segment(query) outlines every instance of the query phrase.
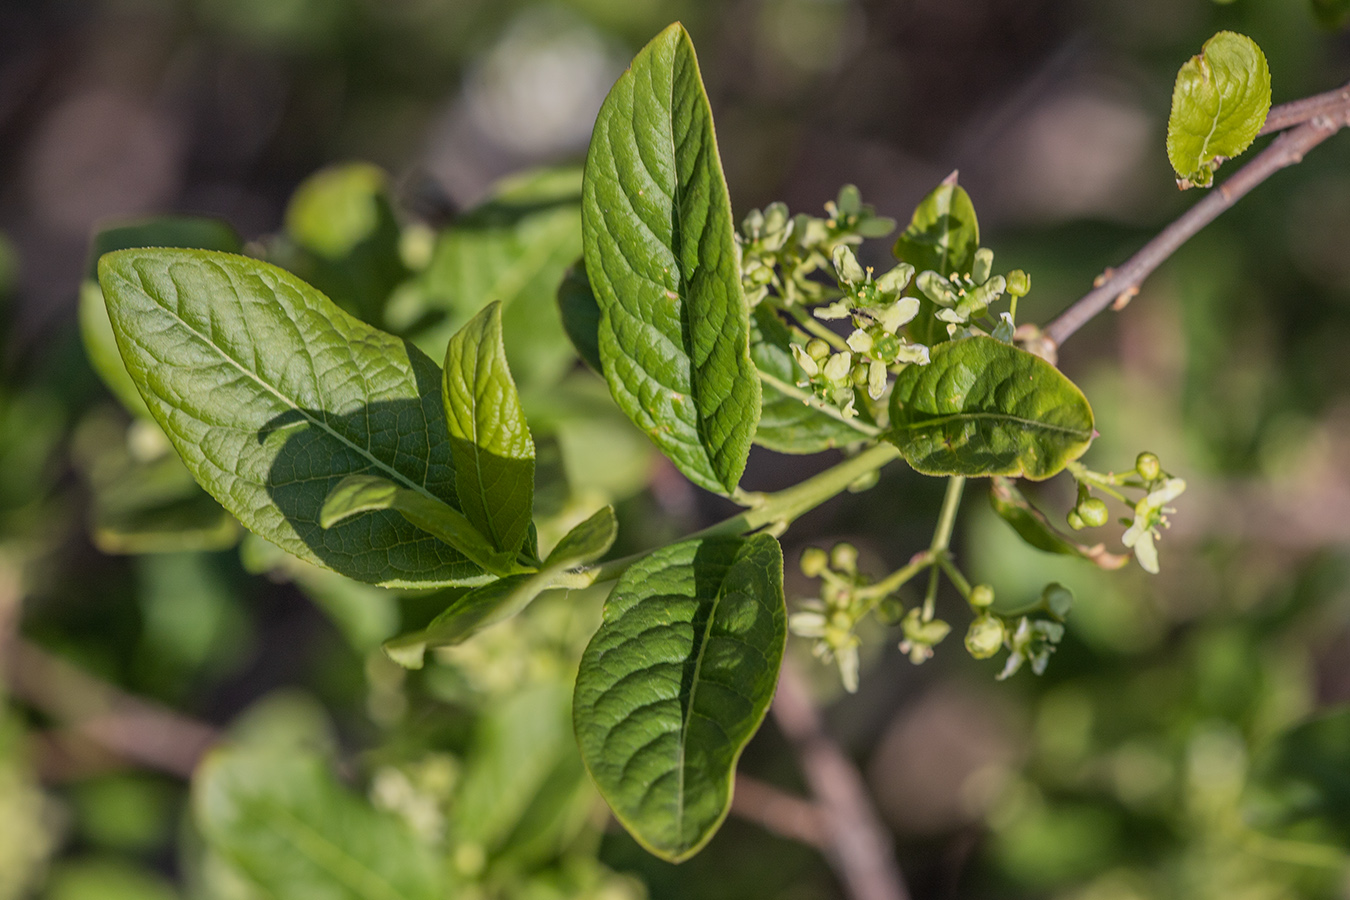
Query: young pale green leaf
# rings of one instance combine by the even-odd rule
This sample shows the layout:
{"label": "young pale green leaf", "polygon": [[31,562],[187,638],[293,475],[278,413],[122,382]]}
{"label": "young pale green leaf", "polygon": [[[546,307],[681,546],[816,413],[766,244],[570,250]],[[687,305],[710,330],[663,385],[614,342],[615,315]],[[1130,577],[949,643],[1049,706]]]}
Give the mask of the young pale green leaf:
{"label": "young pale green leaf", "polygon": [[1205,43],[1201,53],[1188,60],[1179,70],[1175,84],[1167,133],[1167,152],[1182,188],[1212,186],[1214,172],[1222,162],[1243,152],[1254,140],[1265,121],[1271,102],[1271,82],[1266,58],[1257,44],[1248,37],[1222,30]]}
{"label": "young pale green leaf", "polygon": [[497,550],[467,518],[464,514],[445,503],[399,485],[384,477],[373,475],[350,475],[337,484],[325,500],[319,514],[319,525],[328,530],[357,514],[386,510],[396,511],[416,527],[435,536],[487,571],[502,575],[509,573],[513,554]]}
{"label": "young pale green leaf", "polygon": [[377,512],[324,530],[318,514],[331,489],[350,474],[376,474],[434,501],[455,504],[451,454],[435,363],[406,343],[355,320],[292,274],[257,260],[207,251],[148,249],[105,254],[100,263],[100,279],[123,360],[151,412],[200,484],[249,529],[299,557],[361,581],[400,587],[425,587],[485,580],[481,567],[392,511]]}
{"label": "young pale green leaf", "polygon": [[[897,239],[893,251],[896,258],[913,266],[916,272],[934,271],[945,277],[957,273],[966,273],[972,267],[980,239],[978,221],[969,195],[957,182],[957,173],[953,172],[920,202],[916,208],[909,224]],[[948,337],[944,325],[934,319],[936,305],[925,296],[920,295],[920,312],[908,327],[909,333],[914,340],[929,346],[946,341]]]}
{"label": "young pale green leaf", "polygon": [[754,442],[781,453],[810,454],[870,438],[871,434],[861,430],[840,416],[832,415],[803,401],[804,391],[792,391],[800,375],[790,349],[790,333],[773,309],[762,303],[754,312],[751,321],[751,356],[760,372],[779,383],[767,382],[763,388],[763,406]]}
{"label": "young pale green leaf", "polygon": [[627,569],[606,603],[602,625],[583,654],[574,695],[574,724],[583,759],[617,818],[644,847],[674,863],[692,856],[710,840],[729,810],[735,765],[741,751],[763,719],[774,690],[786,638],[781,549],[772,535],[721,537],[691,540],[659,550]]}
{"label": "young pale green leaf", "polygon": [[583,232],[586,268],[600,308],[599,347],[604,373],[616,402],[692,482],[725,495],[734,490],[744,469],[759,416],[761,388],[748,347],[749,313],[741,284],[730,204],[718,153],[711,112],[689,35],[676,23],[650,41],[615,85],[599,112],[588,154],[583,187]]}
{"label": "young pale green leaf", "polygon": [[420,281],[429,310],[444,312],[444,321],[413,338],[423,350],[439,353],[452,333],[480,311],[488,301],[501,301],[506,356],[512,372],[522,387],[553,385],[566,371],[574,358],[560,324],[555,298],[565,271],[581,253],[581,171],[570,168],[535,170],[500,183],[486,202],[457,219],[440,233],[430,262]]}
{"label": "young pale green leaf", "polygon": [[557,299],[564,329],[579,357],[596,373],[603,374],[603,365],[600,358],[599,341],[600,309],[586,274],[585,263],[583,259],[578,261],[566,271],[557,292]]}
{"label": "young pale green leaf", "polygon": [[1010,479],[996,475],[991,482],[990,501],[995,511],[1030,546],[1048,553],[1075,556],[1085,559],[1104,569],[1110,570],[1119,569],[1128,563],[1130,556],[1109,553],[1101,543],[1090,546],[1075,541],[1055,528],[1044,514],[1030,503]]}
{"label": "young pale green leaf", "polygon": [[321,897],[333,900],[439,900],[444,896],[437,856],[394,816],[375,810],[365,799],[340,786],[321,757],[297,750],[285,752],[237,749],[215,751],[200,766],[192,783],[193,818],[208,846],[269,897]]}
{"label": "young pale green leaf", "polygon": [[498,551],[513,554],[521,548],[532,519],[535,448],[506,359],[502,338],[501,305],[495,300],[465,325],[449,342],[444,370],[443,397],[456,473],[456,491],[466,516]]}
{"label": "young pale green leaf", "polygon": [[1094,434],[1092,409],[1080,390],[1049,363],[1018,348],[987,337],[978,336],[935,346],[928,366],[908,366],[896,380],[891,399],[891,430],[886,434],[911,466],[923,474],[977,476],[1003,475],[1040,480],[1050,477],[1086,450]]}
{"label": "young pale green leaf", "polygon": [[560,578],[571,568],[596,560],[608,552],[617,535],[617,521],[612,507],[606,506],[571,530],[552,551],[544,565],[538,572],[513,575],[471,591],[460,598],[423,629],[399,636],[385,643],[385,650],[391,659],[408,668],[420,669],[426,649],[459,644],[486,628],[519,614],[543,592],[559,585]]}

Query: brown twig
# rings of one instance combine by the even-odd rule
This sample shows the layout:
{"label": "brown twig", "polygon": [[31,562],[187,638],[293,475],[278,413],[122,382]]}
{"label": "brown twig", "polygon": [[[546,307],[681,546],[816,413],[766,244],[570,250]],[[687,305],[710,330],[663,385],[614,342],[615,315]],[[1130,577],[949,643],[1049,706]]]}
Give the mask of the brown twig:
{"label": "brown twig", "polygon": [[859,771],[839,747],[825,732],[819,715],[797,673],[785,662],[772,708],[777,725],[794,747],[807,783],[820,806],[826,827],[828,849],[824,852],[851,900],[910,900],[895,856],[892,839],[872,804]]}
{"label": "brown twig", "polygon": [[1070,306],[1045,328],[1044,337],[1055,349],[1094,317],[1124,297],[1136,292],[1144,279],[1191,237],[1277,171],[1300,162],[1307,152],[1350,124],[1350,87],[1275,108],[1281,116],[1269,129],[1278,130],[1283,122],[1302,121],[1282,134],[1219,187],[1215,189],[1160,233],[1124,264],[1101,277],[1094,289]]}
{"label": "brown twig", "polygon": [[824,853],[830,849],[822,811],[816,803],[789,793],[752,777],[737,772],[731,812],[738,817],[757,824],[773,834],[808,845]]}
{"label": "brown twig", "polygon": [[73,738],[84,739],[132,763],[185,778],[190,777],[199,759],[219,736],[213,728],[162,706],[131,695],[87,673],[76,666],[23,639],[16,638],[10,643],[5,661],[9,685],[16,696],[67,726],[53,738],[63,743]]}
{"label": "brown twig", "polygon": [[1350,107],[1350,83],[1340,88],[1271,108],[1259,135],[1264,135],[1286,130],[1321,115],[1335,116]]}

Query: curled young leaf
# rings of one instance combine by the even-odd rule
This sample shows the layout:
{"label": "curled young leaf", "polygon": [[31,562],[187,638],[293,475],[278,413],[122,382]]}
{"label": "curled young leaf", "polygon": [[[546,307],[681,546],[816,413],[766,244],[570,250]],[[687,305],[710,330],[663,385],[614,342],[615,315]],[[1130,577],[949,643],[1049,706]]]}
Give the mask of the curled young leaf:
{"label": "curled young leaf", "polygon": [[1053,476],[1086,450],[1094,434],[1092,410],[1082,392],[1052,365],[1023,350],[987,337],[977,336],[935,346],[928,366],[908,366],[895,381],[891,402],[891,429],[886,435],[912,467],[923,474],[977,476],[1004,475],[1040,480]]}
{"label": "curled young leaf", "polygon": [[1033,506],[1010,479],[996,476],[991,482],[990,501],[995,511],[1030,546],[1048,553],[1077,556],[1107,570],[1119,569],[1128,563],[1130,556],[1110,553],[1102,543],[1090,546],[1073,540],[1054,527],[1044,513]]}
{"label": "curled young leaf", "polygon": [[1201,53],[1188,60],[1180,69],[1175,83],[1167,135],[1168,155],[1182,188],[1211,186],[1214,172],[1222,162],[1243,152],[1256,137],[1268,114],[1271,101],[1270,75],[1266,59],[1259,46],[1247,36],[1222,30],[1205,43]]}

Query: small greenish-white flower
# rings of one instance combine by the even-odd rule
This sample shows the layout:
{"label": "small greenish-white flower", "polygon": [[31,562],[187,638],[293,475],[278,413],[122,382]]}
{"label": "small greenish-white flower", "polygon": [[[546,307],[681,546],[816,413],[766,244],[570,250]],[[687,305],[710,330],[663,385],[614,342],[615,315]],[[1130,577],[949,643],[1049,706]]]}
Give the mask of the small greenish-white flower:
{"label": "small greenish-white flower", "polygon": [[840,281],[849,285],[859,284],[866,280],[866,272],[859,263],[852,249],[847,245],[840,245],[835,247],[832,256],[832,262]]}
{"label": "small greenish-white flower", "polygon": [[851,315],[851,309],[846,297],[827,305],[814,309],[813,313],[816,318],[823,320],[833,320],[844,319]]}
{"label": "small greenish-white flower", "polygon": [[936,304],[943,307],[954,307],[959,299],[959,295],[955,287],[945,278],[935,271],[926,270],[917,277],[915,284],[926,296]]}
{"label": "small greenish-white flower", "polygon": [[874,318],[884,331],[891,334],[896,334],[900,328],[912,321],[917,315],[920,309],[920,303],[917,298],[909,297],[903,297],[892,304],[873,313]]}
{"label": "small greenish-white flower", "polygon": [[1167,514],[1175,511],[1166,505],[1177,498],[1186,488],[1185,480],[1178,478],[1168,478],[1159,486],[1150,492],[1135,505],[1135,519],[1122,537],[1123,546],[1133,549],[1139,565],[1151,574],[1157,574],[1159,570],[1157,551],[1154,542],[1159,535],[1158,528],[1167,524]]}
{"label": "small greenish-white flower", "polygon": [[965,639],[965,645],[969,653],[976,659],[986,659],[995,655],[1003,646],[1005,638],[1005,627],[1002,619],[997,616],[986,613],[974,619],[969,626]]}
{"label": "small greenish-white flower", "polygon": [[902,623],[902,627],[905,637],[899,646],[900,650],[908,654],[912,663],[920,664],[933,656],[934,652],[933,648],[945,638],[950,631],[950,625],[944,621],[936,619],[924,621],[920,608],[913,608],[906,616]]}
{"label": "small greenish-white flower", "polygon": [[887,295],[894,296],[898,295],[908,283],[915,271],[912,265],[902,262],[876,279],[876,285],[879,291]]}
{"label": "small greenish-white flower", "polygon": [[1005,311],[1000,314],[998,325],[997,323],[991,335],[995,339],[1005,343],[1012,343],[1015,330],[1015,325],[1012,317],[1009,312]]}
{"label": "small greenish-white flower", "polygon": [[793,613],[789,616],[788,625],[790,632],[804,638],[818,639],[825,635],[828,622],[826,617],[822,611],[815,609],[808,609]]}
{"label": "small greenish-white flower", "polygon": [[823,367],[822,374],[830,382],[841,382],[848,377],[852,364],[852,354],[848,351],[840,351],[829,358]]}
{"label": "small greenish-white flower", "polygon": [[1011,651],[1003,669],[997,677],[998,680],[1004,680],[1017,672],[1023,664],[1029,662],[1034,673],[1040,675],[1044,673],[1050,654],[1054,652],[1055,646],[1063,637],[1064,627],[1061,623],[1044,620],[1032,620],[1023,616],[1009,642]]}
{"label": "small greenish-white flower", "polygon": [[816,359],[811,356],[801,345],[793,344],[791,348],[794,358],[803,371],[810,377],[814,377],[818,375],[820,371],[819,365]]}
{"label": "small greenish-white flower", "polygon": [[976,251],[970,275],[971,281],[977,285],[983,284],[989,279],[994,257],[992,250],[982,247]]}
{"label": "small greenish-white flower", "polygon": [[895,361],[899,363],[926,365],[930,362],[929,348],[922,344],[912,344],[906,343],[900,347],[896,354]]}

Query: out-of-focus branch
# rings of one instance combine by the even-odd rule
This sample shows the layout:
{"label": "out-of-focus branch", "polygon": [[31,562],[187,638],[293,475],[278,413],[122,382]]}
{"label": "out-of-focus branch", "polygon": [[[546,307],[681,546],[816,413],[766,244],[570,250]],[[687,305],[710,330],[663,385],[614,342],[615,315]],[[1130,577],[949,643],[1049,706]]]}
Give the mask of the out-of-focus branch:
{"label": "out-of-focus branch", "polygon": [[852,900],[908,900],[909,895],[893,851],[893,840],[871,802],[859,771],[838,745],[826,734],[819,714],[795,670],[785,660],[772,710],[779,728],[795,748],[805,778],[823,813],[828,845],[825,855]]}
{"label": "out-of-focus branch", "polygon": [[[1219,187],[1214,189],[1165,229],[1120,267],[1106,272],[1098,278],[1093,289],[1058,316],[1043,332],[1052,351],[1098,314],[1114,304],[1118,309],[1137,293],[1142,281],[1196,233],[1277,171],[1302,161],[1307,152],[1350,124],[1350,87],[1278,107],[1267,121],[1270,132],[1302,121],[1283,133]],[[1280,118],[1271,124],[1277,111]]]}
{"label": "out-of-focus branch", "polygon": [[737,773],[731,811],[737,817],[757,824],[773,834],[808,845],[826,853],[830,847],[822,812],[818,804],[796,796],[752,777]]}
{"label": "out-of-focus branch", "polygon": [[64,727],[51,738],[63,747],[74,739],[82,739],[135,764],[186,778],[191,775],[199,759],[218,738],[217,730],[165,707],[131,695],[91,675],[76,666],[17,636],[10,641],[4,660],[6,677],[13,695],[60,722]]}

